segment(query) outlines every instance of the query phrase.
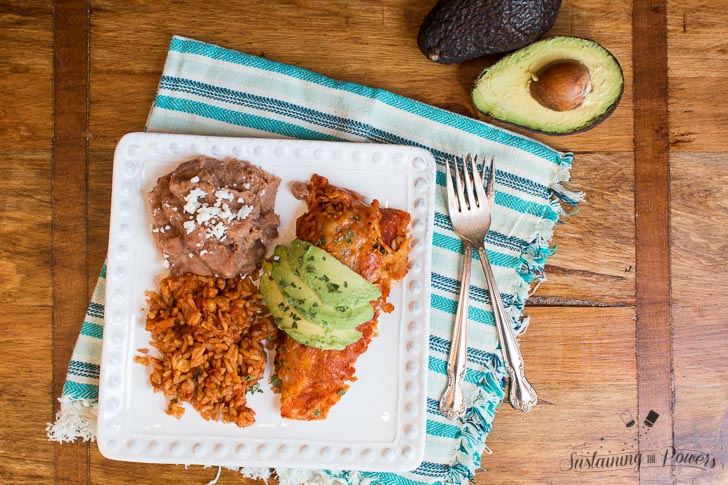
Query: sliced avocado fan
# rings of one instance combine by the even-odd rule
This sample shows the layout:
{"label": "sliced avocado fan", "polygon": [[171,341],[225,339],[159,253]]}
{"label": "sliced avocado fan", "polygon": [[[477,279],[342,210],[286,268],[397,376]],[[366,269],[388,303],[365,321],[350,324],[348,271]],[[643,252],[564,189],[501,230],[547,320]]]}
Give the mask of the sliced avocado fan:
{"label": "sliced avocado fan", "polygon": [[260,278],[260,290],[264,301],[278,327],[299,343],[324,350],[340,350],[362,338],[362,333],[355,329],[337,329],[314,323],[298,312],[286,302],[279,288],[270,274],[271,268],[271,262],[265,261],[261,264],[262,270]]}
{"label": "sliced avocado fan", "polygon": [[271,263],[271,276],[281,292],[287,304],[291,306],[299,313],[314,323],[335,328],[345,328],[352,329],[374,317],[374,309],[369,300],[359,303],[355,300],[338,301],[336,306],[323,302],[318,293],[297,275],[290,262],[288,248],[280,245],[275,248],[274,257]]}
{"label": "sliced avocado fan", "polygon": [[[472,94],[473,102],[478,110],[494,119],[548,134],[564,134],[587,130],[596,125],[614,111],[623,93],[624,83],[621,67],[615,57],[606,49],[595,41],[576,37],[558,36],[536,42],[505,57],[483,71],[476,81]],[[579,86],[578,103],[562,103],[570,108],[561,110],[554,108],[560,103],[548,104],[534,96],[532,84],[540,82],[538,77],[556,65],[571,66],[580,65],[587,71],[587,77],[582,76],[580,82],[586,81],[583,91]],[[556,98],[561,92],[571,93],[569,83],[576,77],[562,76],[549,76],[549,86],[541,86],[538,92],[543,93],[552,90]]]}
{"label": "sliced avocado fan", "polygon": [[271,259],[261,262],[260,289],[264,302],[279,328],[301,344],[326,350],[341,349],[359,340],[363,334],[355,328],[372,319],[375,313],[371,302],[382,297],[380,289],[339,261],[326,251],[301,240],[294,240],[290,246],[277,246]]}
{"label": "sliced avocado fan", "polygon": [[298,276],[317,292],[322,301],[333,306],[345,305],[356,306],[376,300],[382,296],[379,288],[339,261],[330,253],[307,242],[297,239],[292,242],[288,251],[291,266]]}

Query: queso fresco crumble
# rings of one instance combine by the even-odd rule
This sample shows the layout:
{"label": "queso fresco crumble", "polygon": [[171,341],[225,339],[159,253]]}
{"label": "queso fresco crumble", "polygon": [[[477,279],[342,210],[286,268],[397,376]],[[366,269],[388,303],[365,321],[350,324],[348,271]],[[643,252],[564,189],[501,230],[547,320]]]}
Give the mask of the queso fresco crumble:
{"label": "queso fresco crumble", "polygon": [[156,185],[148,196],[152,215],[152,231],[155,242],[163,254],[165,264],[174,275],[192,273],[203,276],[217,276],[227,278],[252,272],[265,252],[266,245],[277,236],[277,230],[280,220],[274,209],[275,199],[280,179],[248,162],[234,159],[224,161],[202,156],[183,163],[171,173],[159,178]]}

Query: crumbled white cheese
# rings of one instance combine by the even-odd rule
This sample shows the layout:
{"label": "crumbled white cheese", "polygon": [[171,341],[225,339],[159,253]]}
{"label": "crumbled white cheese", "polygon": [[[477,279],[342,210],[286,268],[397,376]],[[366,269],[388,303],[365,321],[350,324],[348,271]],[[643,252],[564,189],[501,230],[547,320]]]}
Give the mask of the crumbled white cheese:
{"label": "crumbled white cheese", "polygon": [[233,214],[228,205],[228,204],[224,203],[223,205],[222,203],[222,209],[219,215],[220,218],[225,220],[229,222],[233,220],[236,216],[236,214]]}
{"label": "crumbled white cheese", "polygon": [[220,189],[215,192],[215,196],[220,200],[228,200],[232,201],[234,198],[234,196],[229,190],[225,189]]}
{"label": "crumbled white cheese", "polygon": [[190,182],[195,183],[199,183],[200,181],[200,180],[199,176],[196,176],[191,179],[190,178]]}
{"label": "crumbled white cheese", "polygon": [[196,219],[198,224],[202,225],[207,222],[214,217],[218,215],[220,211],[219,208],[211,207],[207,206],[203,206],[198,209],[196,213]]}
{"label": "crumbled white cheese", "polygon": [[170,264],[169,260],[167,258],[166,260],[166,255],[164,260],[163,258],[162,265],[165,268],[169,268]]}
{"label": "crumbled white cheese", "polygon": [[246,219],[252,212],[253,211],[253,207],[248,205],[243,205],[238,212],[236,216],[237,219],[242,220]]}
{"label": "crumbled white cheese", "polygon": [[186,203],[183,209],[190,214],[194,214],[201,204],[198,199],[206,197],[207,193],[203,190],[199,188],[192,189],[190,192],[185,198]]}
{"label": "crumbled white cheese", "polygon": [[208,250],[204,249],[203,250],[199,252],[200,256],[205,256],[203,255],[208,254]]}
{"label": "crumbled white cheese", "polygon": [[246,183],[243,184],[243,188],[247,190],[251,189],[250,188],[250,184],[246,182]]}
{"label": "crumbled white cheese", "polygon": [[219,241],[223,241],[227,228],[223,222],[219,222],[208,231],[210,236],[216,237]]}
{"label": "crumbled white cheese", "polygon": [[194,221],[192,220],[187,220],[189,221],[185,221],[183,225],[185,229],[187,234],[188,234],[192,233],[195,229],[196,225]]}
{"label": "crumbled white cheese", "polygon": [[265,195],[266,191],[266,189],[264,189],[260,192],[259,196],[260,194],[260,197],[263,197]]}
{"label": "crumbled white cheese", "polygon": [[[199,188],[193,188],[184,199],[186,203],[183,210],[193,216],[183,224],[188,235],[196,228],[195,223],[205,228],[205,239],[215,237],[221,242],[226,239],[227,223],[237,220],[245,220],[253,211],[253,206],[243,205],[237,210],[231,207],[228,203],[236,200],[238,204],[244,204],[244,197],[235,198],[235,194],[226,187],[214,191],[215,201],[211,206],[205,199],[199,200],[207,196],[206,192]],[[250,185],[246,182],[245,187],[249,189]]]}

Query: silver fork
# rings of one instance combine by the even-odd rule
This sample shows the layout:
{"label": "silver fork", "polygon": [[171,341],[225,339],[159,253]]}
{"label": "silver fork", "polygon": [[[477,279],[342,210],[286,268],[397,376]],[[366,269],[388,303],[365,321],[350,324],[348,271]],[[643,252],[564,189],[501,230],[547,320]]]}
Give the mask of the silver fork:
{"label": "silver fork", "polygon": [[509,400],[514,408],[527,412],[537,403],[536,392],[525,377],[524,363],[518,344],[502,302],[484,246],[484,241],[490,226],[495,193],[495,177],[494,162],[491,158],[488,181],[484,189],[485,162],[482,175],[477,171],[477,158],[468,154],[463,161],[463,170],[459,169],[457,162],[453,160],[454,178],[449,163],[446,159],[448,212],[455,232],[460,236],[464,246],[464,255],[461,286],[450,352],[447,365],[448,385],[440,401],[440,410],[449,420],[465,415],[465,399],[462,385],[466,367],[470,271],[473,248],[477,249],[491,297],[497,332],[501,345],[505,367],[511,380]]}

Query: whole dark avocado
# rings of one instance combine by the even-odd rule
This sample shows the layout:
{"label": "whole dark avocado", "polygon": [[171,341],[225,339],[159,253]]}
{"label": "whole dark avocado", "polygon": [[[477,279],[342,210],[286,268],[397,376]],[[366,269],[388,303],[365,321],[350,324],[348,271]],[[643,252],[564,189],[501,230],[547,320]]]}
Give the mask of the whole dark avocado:
{"label": "whole dark avocado", "polygon": [[426,16],[419,30],[418,41],[419,48],[429,59],[444,64],[452,64],[488,55],[513,51],[535,41],[550,29],[554,23],[561,4],[561,0],[440,0]]}

